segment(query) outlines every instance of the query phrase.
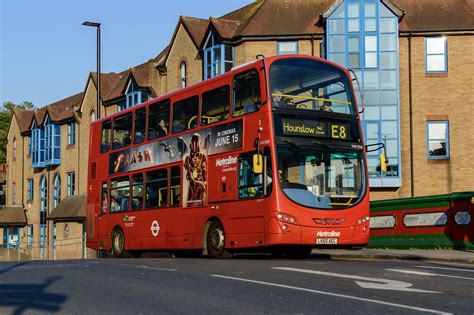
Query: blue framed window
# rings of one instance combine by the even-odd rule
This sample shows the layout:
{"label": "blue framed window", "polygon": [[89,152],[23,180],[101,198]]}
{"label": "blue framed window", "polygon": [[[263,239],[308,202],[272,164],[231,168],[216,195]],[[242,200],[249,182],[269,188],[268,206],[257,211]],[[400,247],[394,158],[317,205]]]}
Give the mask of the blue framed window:
{"label": "blue framed window", "polygon": [[[360,82],[365,101],[365,112],[361,115],[365,139],[367,144],[384,143],[387,149],[388,166],[386,172],[381,169],[380,156],[381,151],[367,153],[371,187],[399,187],[401,183],[400,142],[400,106],[398,48],[398,18],[381,1],[371,0],[346,0],[331,12],[327,19],[325,45],[326,58],[345,67],[354,70]],[[359,91],[355,92],[360,105]]]}
{"label": "blue framed window", "polygon": [[450,158],[449,137],[449,125],[448,121],[444,120],[445,121],[427,121],[427,159],[440,159],[447,160]]}
{"label": "blue framed window", "polygon": [[27,182],[27,199],[28,201],[32,201],[34,197],[34,180],[32,179],[28,179]]}
{"label": "blue framed window", "polygon": [[44,166],[53,165],[57,165],[61,164],[61,126],[52,122],[47,116],[46,118],[44,128],[45,132],[44,139]]}
{"label": "blue framed window", "polygon": [[59,173],[56,173],[54,177],[53,184],[53,208],[54,208],[60,203],[61,195],[61,190],[60,192],[61,187],[60,182],[61,182]]}
{"label": "blue framed window", "polygon": [[234,62],[234,50],[232,46],[221,43],[213,30],[209,34],[204,46],[204,80],[211,78],[224,73],[231,70],[233,66]]}
{"label": "blue framed window", "polygon": [[28,136],[28,155],[31,155],[32,151],[32,136],[30,136],[32,135]]}
{"label": "blue framed window", "polygon": [[425,64],[425,68],[426,72],[433,73],[443,73],[448,72],[447,55],[447,41],[446,37],[426,37],[425,40],[425,49],[426,53]]}
{"label": "blue framed window", "polygon": [[70,196],[75,194],[75,173],[73,172],[69,172],[71,173],[67,173],[67,195]]}
{"label": "blue framed window", "polygon": [[27,245],[28,247],[32,247],[33,241],[33,226],[34,225],[31,224],[27,225]]}
{"label": "blue framed window", "polygon": [[118,106],[118,110],[121,111],[145,102],[149,100],[150,96],[148,92],[138,89],[137,85],[133,79],[130,79],[127,86],[125,93],[125,100],[119,102]]}
{"label": "blue framed window", "polygon": [[277,55],[292,54],[297,54],[298,52],[298,41],[277,41]]}
{"label": "blue framed window", "polygon": [[69,145],[73,145],[75,144],[75,140],[76,136],[75,137],[76,132],[75,131],[76,127],[76,123],[74,120],[73,122],[69,122],[67,127],[68,131],[68,140],[67,144]]}

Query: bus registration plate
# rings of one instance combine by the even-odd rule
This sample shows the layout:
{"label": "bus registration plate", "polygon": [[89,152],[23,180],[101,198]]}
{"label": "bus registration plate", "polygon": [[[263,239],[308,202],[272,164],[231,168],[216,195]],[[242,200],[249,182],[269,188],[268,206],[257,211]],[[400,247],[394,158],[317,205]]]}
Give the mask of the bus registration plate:
{"label": "bus registration plate", "polygon": [[329,245],[333,245],[337,244],[338,240],[337,238],[317,238],[316,243],[318,244]]}

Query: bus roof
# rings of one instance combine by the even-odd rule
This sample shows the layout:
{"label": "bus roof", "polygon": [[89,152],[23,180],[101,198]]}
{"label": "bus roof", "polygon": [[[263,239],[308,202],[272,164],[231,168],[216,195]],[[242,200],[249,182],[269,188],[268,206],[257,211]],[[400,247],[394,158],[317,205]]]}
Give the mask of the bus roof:
{"label": "bus roof", "polygon": [[312,59],[324,62],[341,69],[348,74],[347,69],[337,64],[322,58],[313,56],[298,54],[289,54],[285,55],[266,57],[234,67],[229,71],[206,80],[198,82],[184,88],[176,90],[143,103],[104,117],[92,122],[91,125],[95,125],[114,118],[123,114],[134,111],[142,107],[162,101],[172,97],[178,95],[200,88],[209,84],[237,74],[245,71],[251,68],[256,64],[264,60],[270,64],[277,60],[284,59],[299,58]]}

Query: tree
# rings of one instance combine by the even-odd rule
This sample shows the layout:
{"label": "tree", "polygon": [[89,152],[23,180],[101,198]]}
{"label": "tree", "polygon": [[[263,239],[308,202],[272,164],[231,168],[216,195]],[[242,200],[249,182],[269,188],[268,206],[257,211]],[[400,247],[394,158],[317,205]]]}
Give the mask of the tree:
{"label": "tree", "polygon": [[23,101],[22,103],[16,104],[12,102],[3,102],[3,108],[0,109],[0,163],[6,163],[6,153],[7,139],[6,139],[10,122],[14,109],[33,109],[35,105],[31,102],[27,101]]}

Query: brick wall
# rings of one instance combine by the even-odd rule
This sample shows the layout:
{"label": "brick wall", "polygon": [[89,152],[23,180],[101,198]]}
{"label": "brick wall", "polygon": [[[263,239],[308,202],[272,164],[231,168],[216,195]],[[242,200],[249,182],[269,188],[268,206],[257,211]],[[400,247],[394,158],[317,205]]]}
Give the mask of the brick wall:
{"label": "brick wall", "polygon": [[[415,196],[442,194],[458,191],[474,191],[474,176],[470,176],[471,170],[470,163],[474,142],[474,125],[472,121],[472,114],[474,94],[474,36],[447,36],[448,57],[448,74],[433,75],[425,73],[425,37],[412,37],[412,52],[413,142],[414,186]],[[411,196],[410,158],[409,95],[408,44],[408,37],[399,38],[400,90],[401,146],[402,170],[402,187],[398,189],[389,189],[373,191],[371,195],[372,199],[385,199]],[[426,121],[435,119],[449,119],[450,159],[438,161],[428,160],[427,155],[427,138]]]}
{"label": "brick wall", "polygon": [[179,87],[179,81],[180,77],[179,72],[180,63],[184,60],[187,66],[187,84],[188,86],[201,81],[202,79],[202,61],[198,55],[198,51],[189,34],[184,27],[182,23],[179,27],[166,63],[167,73],[165,80],[161,80],[162,84],[166,82],[166,90],[164,94],[177,90]]}

